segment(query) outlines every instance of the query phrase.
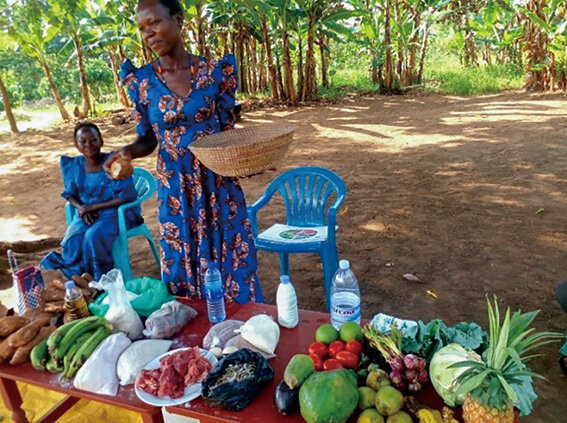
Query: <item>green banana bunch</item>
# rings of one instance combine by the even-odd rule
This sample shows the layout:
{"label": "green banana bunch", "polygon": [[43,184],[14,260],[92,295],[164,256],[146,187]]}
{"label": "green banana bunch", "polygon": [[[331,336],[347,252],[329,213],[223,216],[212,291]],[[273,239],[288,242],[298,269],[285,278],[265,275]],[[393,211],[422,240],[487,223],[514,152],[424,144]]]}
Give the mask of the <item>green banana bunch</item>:
{"label": "green banana bunch", "polygon": [[48,340],[44,340],[37,345],[33,348],[30,354],[30,360],[34,368],[38,370],[46,370],[45,366],[47,362],[50,357],[48,352],[47,341]]}
{"label": "green banana bunch", "polygon": [[66,332],[58,343],[53,343],[52,348],[49,349],[51,355],[58,364],[62,361],[65,355],[79,337],[85,333],[95,331],[102,327],[110,329],[108,322],[103,317],[95,316],[91,316],[86,318],[81,319]]}
{"label": "green banana bunch", "polygon": [[66,377],[70,378],[74,377],[77,372],[80,368],[91,355],[96,348],[104,339],[110,335],[111,331],[107,325],[103,325],[98,328],[78,349],[73,355],[68,364],[68,368],[65,375]]}
{"label": "green banana bunch", "polygon": [[88,331],[90,332],[83,333],[73,344],[69,349],[65,355],[63,359],[63,366],[64,368],[63,373],[64,377],[69,378],[70,363],[73,357],[82,345],[93,335],[94,331]]}

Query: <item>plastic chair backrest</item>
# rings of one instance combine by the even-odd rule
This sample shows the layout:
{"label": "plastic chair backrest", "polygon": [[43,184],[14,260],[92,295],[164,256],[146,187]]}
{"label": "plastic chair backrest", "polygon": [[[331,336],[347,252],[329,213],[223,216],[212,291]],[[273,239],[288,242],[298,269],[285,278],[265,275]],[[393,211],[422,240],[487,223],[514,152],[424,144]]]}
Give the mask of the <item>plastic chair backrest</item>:
{"label": "plastic chair backrest", "polygon": [[278,176],[268,187],[265,194],[269,196],[273,195],[276,191],[280,193],[285,204],[287,213],[287,224],[297,226],[321,226],[327,224],[327,213],[330,208],[338,209],[346,195],[346,186],[341,178],[335,173],[327,169],[316,167],[300,167],[286,172]]}
{"label": "plastic chair backrest", "polygon": [[136,189],[138,196],[137,201],[142,202],[149,198],[156,190],[156,183],[154,178],[152,174],[148,171],[144,169],[135,167],[133,171],[133,177],[134,185]]}

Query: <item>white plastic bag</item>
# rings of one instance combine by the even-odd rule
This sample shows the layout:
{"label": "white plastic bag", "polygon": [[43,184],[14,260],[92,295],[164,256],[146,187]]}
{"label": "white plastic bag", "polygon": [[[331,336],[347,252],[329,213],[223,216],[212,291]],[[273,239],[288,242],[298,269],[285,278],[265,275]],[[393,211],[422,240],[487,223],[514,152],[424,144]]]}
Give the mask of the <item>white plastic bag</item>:
{"label": "white plastic bag", "polygon": [[185,326],[190,321],[194,319],[198,313],[191,307],[174,300],[163,304],[160,309],[153,312],[146,320],[143,336],[154,339],[162,339],[171,337]]}
{"label": "white plastic bag", "polygon": [[140,338],[142,334],[143,326],[140,318],[130,304],[124,284],[121,271],[117,269],[113,269],[106,274],[102,276],[99,282],[94,281],[89,283],[89,286],[96,289],[107,291],[110,305],[104,317],[111,323],[115,332],[124,332],[132,340]]}
{"label": "white plastic bag", "polygon": [[106,395],[116,396],[119,384],[116,372],[116,366],[119,357],[122,353],[131,343],[130,339],[123,333],[117,333],[111,335],[102,341],[89,358],[78,371],[73,383],[75,388],[90,392]]}
{"label": "white plastic bag", "polygon": [[218,323],[211,327],[203,339],[203,348],[209,350],[216,347],[217,348],[224,349],[228,341],[239,335],[235,331],[240,328],[245,323],[241,321],[229,319],[222,322]]}
{"label": "white plastic bag", "polygon": [[132,343],[120,356],[117,363],[116,373],[120,381],[120,385],[127,385],[133,383],[138,375],[145,365],[157,357],[168,351],[173,341],[163,340],[142,340]]}
{"label": "white plastic bag", "polygon": [[265,314],[261,314],[252,317],[238,330],[243,338],[255,347],[269,354],[273,354],[279,341],[280,331],[278,324],[274,322],[273,318]]}

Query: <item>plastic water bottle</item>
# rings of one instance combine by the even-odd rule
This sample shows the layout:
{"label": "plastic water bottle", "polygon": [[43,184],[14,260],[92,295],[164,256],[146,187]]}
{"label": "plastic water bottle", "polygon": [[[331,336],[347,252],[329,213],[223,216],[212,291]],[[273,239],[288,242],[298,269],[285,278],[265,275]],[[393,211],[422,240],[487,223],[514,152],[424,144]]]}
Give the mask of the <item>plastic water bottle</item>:
{"label": "plastic water bottle", "polygon": [[350,263],[346,260],[341,260],[339,264],[339,268],[333,277],[331,288],[331,323],[338,331],[344,322],[350,321],[354,321],[360,324],[361,319],[360,292],[357,280],[354,274],[350,269]]}
{"label": "plastic water bottle", "polygon": [[223,287],[221,275],[215,263],[209,263],[208,268],[205,274],[205,289],[207,305],[208,316],[210,323],[216,323],[224,321],[226,317]]}
{"label": "plastic water bottle", "polygon": [[74,320],[89,316],[89,311],[84,297],[80,289],[76,287],[75,281],[69,281],[65,283],[66,290],[64,300],[66,309],[68,313],[71,320]]}
{"label": "plastic water bottle", "polygon": [[295,290],[293,286],[290,282],[290,279],[288,275],[280,275],[280,283],[277,290],[276,300],[278,315],[278,321],[281,326],[288,328],[296,327],[299,321],[298,314],[297,298]]}

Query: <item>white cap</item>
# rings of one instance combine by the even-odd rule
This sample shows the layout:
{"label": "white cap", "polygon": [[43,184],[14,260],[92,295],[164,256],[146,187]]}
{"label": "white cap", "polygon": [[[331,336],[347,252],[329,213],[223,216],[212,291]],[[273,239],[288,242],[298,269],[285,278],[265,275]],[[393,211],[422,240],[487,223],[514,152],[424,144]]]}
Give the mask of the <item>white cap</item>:
{"label": "white cap", "polygon": [[280,277],[280,281],[283,285],[284,284],[290,283],[290,280],[289,275],[281,275]]}
{"label": "white cap", "polygon": [[350,268],[350,264],[348,260],[340,260],[339,264],[339,268],[342,270],[346,270]]}

